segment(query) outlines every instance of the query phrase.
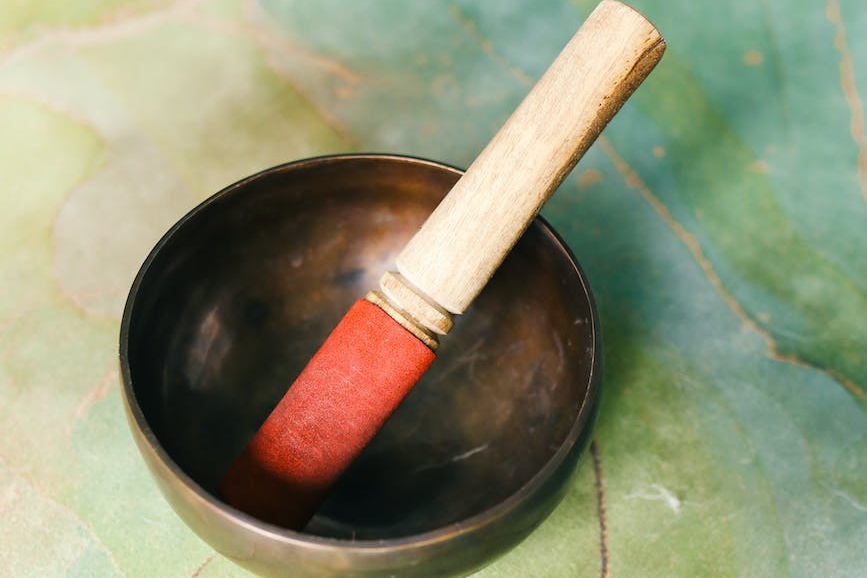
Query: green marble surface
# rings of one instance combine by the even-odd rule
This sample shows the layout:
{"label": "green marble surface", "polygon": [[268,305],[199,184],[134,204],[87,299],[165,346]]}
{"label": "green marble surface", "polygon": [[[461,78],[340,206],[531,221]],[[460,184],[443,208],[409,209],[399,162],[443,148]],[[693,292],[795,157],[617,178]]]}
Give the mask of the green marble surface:
{"label": "green marble surface", "polygon": [[[606,390],[594,447],[561,506],[527,541],[478,575],[482,578],[528,577],[722,576],[861,577],[867,567],[867,96],[867,10],[861,0],[736,0],[717,2],[635,0],[670,42],[666,57],[544,211],[585,266],[597,297],[606,337]],[[235,0],[3,0],[0,17],[0,577],[238,577],[247,575],[192,534],[162,500],[134,447],[122,411],[116,353],[120,312],[130,283],[143,258],[166,228],[203,198],[242,176],[281,162],[327,152],[397,151],[466,166],[593,7],[591,1],[507,0],[498,2]]]}

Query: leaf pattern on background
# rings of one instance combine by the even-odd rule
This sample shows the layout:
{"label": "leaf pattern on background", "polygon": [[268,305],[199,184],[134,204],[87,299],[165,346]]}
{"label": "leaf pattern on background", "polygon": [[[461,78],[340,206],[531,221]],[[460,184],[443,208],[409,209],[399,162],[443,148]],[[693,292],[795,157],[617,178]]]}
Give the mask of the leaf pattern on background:
{"label": "leaf pattern on background", "polygon": [[[867,86],[867,14],[857,0],[703,3],[634,1],[660,27],[670,46],[666,57],[543,211],[572,248],[591,279],[604,325],[606,359],[605,392],[594,446],[560,507],[528,540],[478,575],[483,578],[527,576],[860,576],[867,558],[867,250],[867,148],[863,99]],[[592,0],[420,3],[260,0],[100,0],[74,10],[65,1],[0,5],[0,175],[0,409],[0,576],[128,576],[172,575],[209,577],[246,575],[189,532],[161,499],[126,433],[115,368],[119,315],[130,281],[155,240],[190,207],[232,181],[270,165],[317,154],[366,150],[414,154],[466,167],[593,7]],[[33,546],[33,536],[44,536],[55,554],[48,563]]]}

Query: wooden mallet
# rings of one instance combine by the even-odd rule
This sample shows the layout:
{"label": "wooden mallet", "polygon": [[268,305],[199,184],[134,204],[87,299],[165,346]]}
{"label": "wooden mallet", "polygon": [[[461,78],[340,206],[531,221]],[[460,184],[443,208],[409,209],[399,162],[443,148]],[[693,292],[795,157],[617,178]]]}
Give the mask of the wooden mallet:
{"label": "wooden mallet", "polygon": [[378,431],[434,360],[439,337],[451,331],[453,315],[465,312],[546,201],[616,112],[656,65],[665,50],[665,42],[652,24],[631,8],[613,0],[602,1],[512,115],[397,257],[397,271],[384,274],[379,289],[358,300],[322,345],[222,480],[220,490],[226,502],[264,521],[295,529],[303,528],[335,482]]}

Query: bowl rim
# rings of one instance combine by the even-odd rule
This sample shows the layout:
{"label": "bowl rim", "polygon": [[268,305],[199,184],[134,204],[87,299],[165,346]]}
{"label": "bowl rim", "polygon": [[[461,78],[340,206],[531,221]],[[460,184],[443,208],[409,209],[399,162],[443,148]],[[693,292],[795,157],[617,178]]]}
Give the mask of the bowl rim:
{"label": "bowl rim", "polygon": [[600,396],[602,363],[601,330],[597,307],[585,273],[566,242],[540,214],[534,218],[541,231],[564,255],[576,274],[580,291],[588,302],[591,361],[585,395],[566,436],[557,449],[539,470],[516,491],[493,506],[462,520],[431,530],[399,537],[379,539],[349,539],[309,534],[265,522],[231,506],[206,490],[180,467],[163,447],[144,414],[137,400],[129,360],[130,328],[142,285],[155,261],[177,233],[199,214],[255,181],[285,172],[293,171],[316,165],[347,161],[386,162],[425,166],[454,173],[458,178],[464,173],[462,169],[440,162],[416,156],[388,153],[342,153],[315,156],[291,161],[266,168],[226,186],[194,206],[167,230],[147,255],[133,281],[123,310],[119,335],[119,357],[123,395],[131,426],[138,429],[132,433],[144,442],[157,460],[180,481],[186,491],[226,521],[241,526],[262,538],[315,550],[369,554],[422,549],[479,531],[493,521],[508,517],[538,491],[556,471],[585,433],[592,427]]}

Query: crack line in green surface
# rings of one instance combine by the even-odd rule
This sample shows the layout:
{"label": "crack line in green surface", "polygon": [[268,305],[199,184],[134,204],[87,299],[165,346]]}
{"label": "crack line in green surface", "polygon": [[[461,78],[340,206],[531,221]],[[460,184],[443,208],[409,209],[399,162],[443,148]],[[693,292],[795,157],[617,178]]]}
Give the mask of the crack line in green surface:
{"label": "crack line in green surface", "polygon": [[119,377],[118,370],[113,367],[99,378],[93,388],[91,388],[78,404],[74,410],[71,423],[67,427],[66,431],[67,437],[71,435],[76,424],[86,417],[93,405],[102,400],[109,394]]}
{"label": "crack line in green surface", "polygon": [[[348,98],[362,82],[364,78],[361,74],[354,72],[338,60],[314,53],[280,38],[254,25],[205,16],[199,16],[190,22],[211,30],[228,34],[251,41],[257,46],[267,69],[286,82],[331,130],[344,141],[348,148],[357,149],[359,145],[357,138],[339,121],[320,107],[319,103],[308,95],[299,85],[274,62],[275,54],[291,54],[307,62],[314,64],[315,68],[341,79],[345,84],[341,97]],[[249,3],[247,13],[247,21],[251,22],[256,18]]]}
{"label": "crack line in green surface", "polygon": [[13,64],[53,43],[57,43],[73,47],[96,45],[108,41],[121,39],[159,25],[175,22],[184,22],[210,30],[227,33],[252,41],[262,52],[266,67],[285,81],[350,148],[358,148],[357,139],[338,122],[319,108],[315,102],[287,75],[275,67],[266,50],[288,52],[316,65],[316,67],[342,79],[352,90],[361,82],[362,77],[344,66],[339,62],[307,51],[279,40],[254,26],[241,24],[205,15],[197,11],[202,0],[179,0],[164,9],[87,27],[69,27],[65,26],[51,27],[35,38],[8,51],[5,55],[0,52],[0,69]]}
{"label": "crack line in green surface", "polygon": [[195,578],[199,577],[204,570],[216,557],[216,553],[212,553],[197,567],[195,568],[189,578]]}
{"label": "crack line in green surface", "polygon": [[156,25],[176,19],[180,16],[192,14],[195,8],[200,4],[200,0],[178,0],[166,7],[152,12],[137,13],[123,18],[101,22],[88,26],[78,26],[60,25],[47,27],[33,38],[22,44],[13,47],[4,54],[0,52],[0,67],[16,62],[52,43],[60,43],[76,46],[85,46],[126,37]]}
{"label": "crack line in green surface", "polygon": [[449,11],[456,20],[462,25],[465,30],[479,45],[484,53],[516,79],[522,84],[528,86],[532,86],[534,82],[533,78],[522,69],[512,64],[504,57],[493,49],[493,42],[482,34],[474,20],[462,11],[458,5],[454,4],[449,4]]}
{"label": "crack line in green surface", "polygon": [[[287,49],[287,44],[253,26],[206,15],[196,11],[202,0],[179,0],[164,9],[88,26],[62,26],[50,27],[33,39],[10,50],[0,58],[0,67],[24,58],[33,52],[52,42],[64,43],[74,46],[85,46],[123,38],[140,32],[153,26],[173,22],[185,22],[256,41],[259,45]],[[352,84],[357,84],[363,79],[360,75],[350,70],[337,61],[306,51],[299,47],[292,45],[289,50],[316,64],[318,68],[329,72]],[[249,15],[247,20],[252,20],[253,16]]]}
{"label": "crack line in green surface", "polygon": [[[240,24],[232,20],[223,22],[227,29],[236,28],[249,38],[258,42],[264,47],[274,48],[291,52],[316,65],[316,67],[332,74],[352,85],[360,84],[364,80],[364,76],[350,69],[339,60],[306,50],[304,47],[290,43],[285,39],[277,37],[259,27],[246,24]],[[246,4],[246,20],[253,23],[259,16],[256,12],[261,10],[258,3],[254,0],[249,0]]]}
{"label": "crack line in green surface", "polygon": [[837,0],[828,0],[826,7],[826,16],[835,29],[834,45],[840,54],[839,70],[841,87],[850,110],[850,134],[858,149],[858,178],[863,199],[867,200],[867,134],[865,134],[865,122],[862,101],[859,94],[855,80],[853,60],[848,44],[845,27]]}
{"label": "crack line in green surface", "polygon": [[609,158],[627,186],[637,191],[687,248],[713,287],[733,313],[746,325],[757,333],[765,342],[768,348],[768,354],[771,359],[822,372],[839,383],[857,398],[867,401],[867,391],[834,370],[813,365],[794,355],[780,353],[776,341],[766,329],[761,326],[750,316],[733,295],[729,293],[710,261],[705,255],[696,236],[689,232],[674,218],[666,205],[653,193],[636,172],[617,152],[608,138],[603,135],[598,138],[599,145]]}
{"label": "crack line in green surface", "polygon": [[608,537],[607,505],[601,456],[597,441],[593,439],[590,445],[590,451],[592,459],[595,485],[598,517],[600,536],[600,574],[601,578],[610,578],[611,574],[610,569],[610,559]]}
{"label": "crack line in green surface", "polygon": [[[45,93],[36,91],[32,89],[13,85],[4,82],[0,87],[0,97],[15,98],[24,100],[43,108],[49,113],[63,117],[91,132],[100,139],[102,148],[107,148],[109,140],[106,136],[93,121],[61,101],[49,98]],[[70,190],[78,186],[87,179],[83,180],[70,187]],[[0,62],[0,70],[4,64]]]}
{"label": "crack line in green surface", "polygon": [[316,65],[316,68],[326,71],[352,85],[360,84],[364,78],[361,74],[354,72],[339,61],[316,53],[310,52],[302,47],[291,43],[287,40],[277,37],[252,23],[258,17],[254,13],[254,9],[247,6],[246,22],[240,22],[233,20],[200,14],[191,19],[190,23],[197,24],[212,30],[253,41],[262,48],[269,48],[284,52],[288,52]]}

